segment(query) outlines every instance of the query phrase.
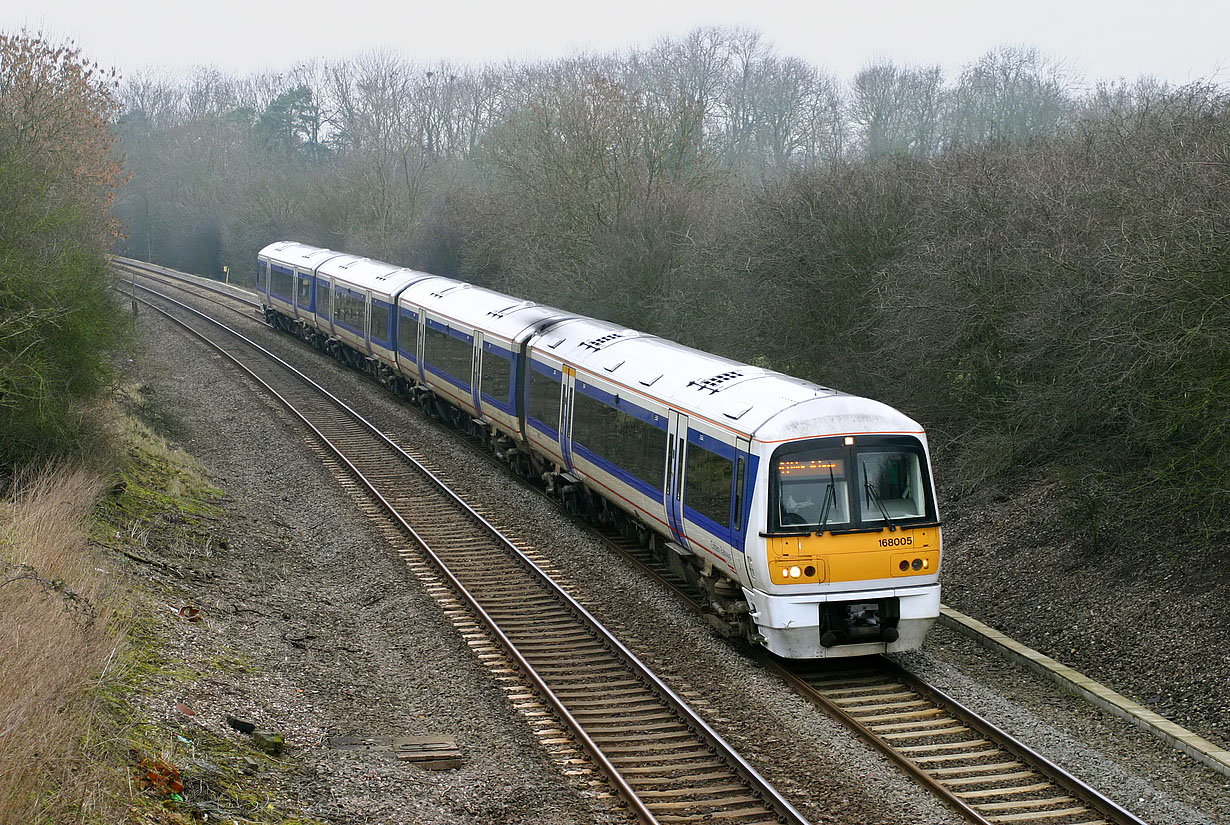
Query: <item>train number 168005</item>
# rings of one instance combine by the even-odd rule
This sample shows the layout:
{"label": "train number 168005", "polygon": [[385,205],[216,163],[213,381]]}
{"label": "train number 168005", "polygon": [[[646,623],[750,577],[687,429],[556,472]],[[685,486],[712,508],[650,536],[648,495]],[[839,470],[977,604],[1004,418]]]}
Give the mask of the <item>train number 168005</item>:
{"label": "train number 168005", "polygon": [[886,538],[879,539],[879,543],[881,547],[911,546],[913,543],[913,536],[904,536],[900,537]]}

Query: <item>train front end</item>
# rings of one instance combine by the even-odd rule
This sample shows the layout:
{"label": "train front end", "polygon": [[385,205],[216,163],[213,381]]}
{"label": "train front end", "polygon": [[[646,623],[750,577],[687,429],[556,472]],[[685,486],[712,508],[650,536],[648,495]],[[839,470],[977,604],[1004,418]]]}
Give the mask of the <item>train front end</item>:
{"label": "train front end", "polygon": [[757,436],[755,448],[761,455],[756,501],[752,508],[762,523],[745,557],[752,586],[746,590],[755,623],[769,651],[786,658],[815,658],[864,655],[917,649],[940,613],[941,534],[925,434],[916,423],[884,404],[856,397],[839,395],[802,405]]}

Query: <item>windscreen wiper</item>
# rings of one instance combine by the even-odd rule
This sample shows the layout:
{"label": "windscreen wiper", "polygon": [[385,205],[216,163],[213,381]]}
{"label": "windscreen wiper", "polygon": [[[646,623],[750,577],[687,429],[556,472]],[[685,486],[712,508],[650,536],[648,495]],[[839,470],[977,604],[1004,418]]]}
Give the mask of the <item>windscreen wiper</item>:
{"label": "windscreen wiper", "polygon": [[[870,481],[864,480],[864,487],[868,504],[874,502],[882,515],[891,532],[898,528],[890,517],[873,484]],[[863,479],[868,479],[866,471],[865,462],[861,466]]]}
{"label": "windscreen wiper", "polygon": [[830,509],[830,505],[836,505],[835,482],[835,477],[831,466],[829,469],[830,480],[824,495],[824,500],[816,533],[818,536],[823,534]]}

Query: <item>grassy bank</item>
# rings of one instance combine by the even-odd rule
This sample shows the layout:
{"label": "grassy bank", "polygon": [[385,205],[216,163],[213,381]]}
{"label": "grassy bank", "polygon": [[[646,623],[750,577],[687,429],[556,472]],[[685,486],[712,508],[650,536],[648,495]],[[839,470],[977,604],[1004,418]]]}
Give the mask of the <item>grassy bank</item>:
{"label": "grassy bank", "polygon": [[57,820],[74,808],[85,812],[105,807],[100,767],[92,757],[97,731],[95,689],[112,674],[116,656],[122,656],[124,597],[102,551],[87,540],[91,512],[106,483],[101,475],[81,468],[57,467],[19,480],[0,510],[0,674],[0,822],[19,823]]}
{"label": "grassy bank", "polygon": [[[251,666],[205,625],[188,621],[192,579],[207,574],[215,550],[226,543],[219,535],[221,494],[203,479],[191,459],[128,414],[115,415],[116,440],[122,447],[120,469],[110,472],[61,465],[19,478],[0,507],[0,825],[81,822],[185,823],[216,820],[273,823],[300,823],[276,797],[276,773],[285,768],[243,738],[209,730],[179,708],[194,682],[234,678]],[[184,656],[184,634],[191,635],[192,655]]]}

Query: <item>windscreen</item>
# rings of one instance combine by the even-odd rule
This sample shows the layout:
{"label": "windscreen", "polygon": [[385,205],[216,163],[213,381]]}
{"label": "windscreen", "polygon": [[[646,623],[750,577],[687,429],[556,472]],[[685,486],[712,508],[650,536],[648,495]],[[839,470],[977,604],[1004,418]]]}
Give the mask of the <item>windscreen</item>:
{"label": "windscreen", "polygon": [[926,514],[922,471],[918,454],[912,451],[859,451],[857,455],[860,505],[862,521],[893,520],[919,518]]}
{"label": "windscreen", "polygon": [[777,522],[782,529],[803,528],[846,524],[850,521],[848,487],[846,472],[846,451],[841,449],[811,449],[792,453],[775,461],[773,469],[776,481],[777,497]]}
{"label": "windscreen", "polygon": [[829,437],[784,444],[776,450],[770,464],[769,529],[786,533],[873,530],[935,519],[924,449],[917,439],[904,436],[878,435]]}

